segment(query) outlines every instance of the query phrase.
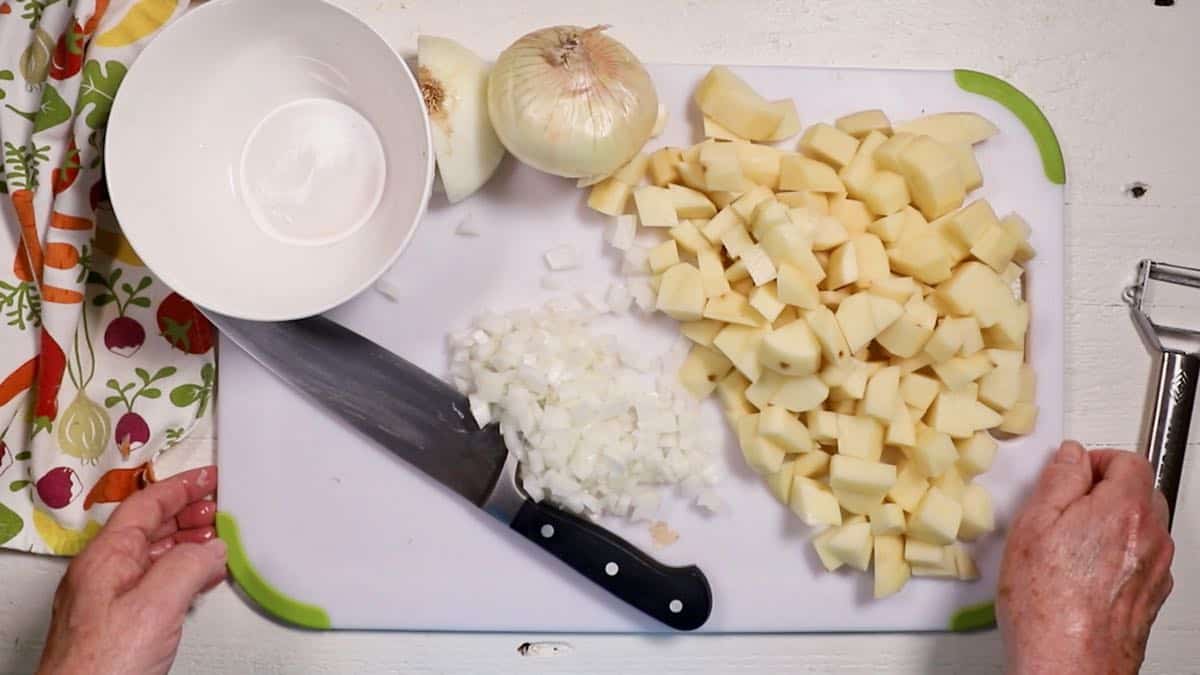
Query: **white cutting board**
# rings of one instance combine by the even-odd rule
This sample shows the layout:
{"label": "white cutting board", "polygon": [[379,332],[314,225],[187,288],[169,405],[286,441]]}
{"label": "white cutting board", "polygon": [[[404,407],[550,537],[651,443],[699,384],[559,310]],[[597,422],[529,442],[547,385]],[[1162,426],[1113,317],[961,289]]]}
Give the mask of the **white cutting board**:
{"label": "white cutting board", "polygon": [[[222,343],[218,405],[221,534],[235,541],[232,572],[247,594],[274,616],[306,626],[345,628],[504,631],[651,632],[664,628],[604,593],[580,576],[294,393],[229,343]],[[608,219],[588,210],[573,182],[541,174],[509,159],[484,191],[453,207],[437,194],[411,245],[386,279],[404,292],[396,303],[369,291],[330,315],[439,376],[447,371],[445,336],[485,309],[507,309],[541,302],[560,294],[541,289],[544,250],[569,243],[581,254],[582,268],[561,274],[569,289],[604,289],[616,276],[618,256],[601,241]],[[970,584],[915,578],[898,596],[873,602],[871,575],[823,572],[808,544],[809,532],[745,467],[731,434],[712,440],[722,448],[724,513],[707,517],[682,501],[667,500],[662,516],[681,537],[668,549],[653,550],[646,524],[604,523],[669,564],[696,563],[706,574],[713,588],[713,613],[703,632],[876,631],[946,630],[956,610],[994,597],[1003,534],[988,537],[974,548],[984,578]],[[1028,269],[1027,294],[1033,309],[1030,354],[1037,372],[1041,416],[1034,435],[1003,445],[994,469],[980,479],[994,493],[1001,532],[1063,430],[1063,188],[1048,179],[1031,132],[1000,102],[958,88],[953,72],[769,67],[735,69],[768,99],[795,97],[803,122],[827,121],[862,108],[881,108],[896,121],[935,111],[977,111],[997,123],[1002,133],[977,147],[987,186],[973,196],[986,196],[1000,214],[1018,210],[1033,227],[1037,256]],[[650,146],[691,144],[701,139],[691,93],[707,67],[681,65],[650,68],[671,117],[665,133]],[[621,336],[661,353],[676,337],[671,321],[629,318],[612,326]],[[456,226],[467,216],[481,233],[476,239],[455,235]],[[720,415],[710,401],[704,414]]]}

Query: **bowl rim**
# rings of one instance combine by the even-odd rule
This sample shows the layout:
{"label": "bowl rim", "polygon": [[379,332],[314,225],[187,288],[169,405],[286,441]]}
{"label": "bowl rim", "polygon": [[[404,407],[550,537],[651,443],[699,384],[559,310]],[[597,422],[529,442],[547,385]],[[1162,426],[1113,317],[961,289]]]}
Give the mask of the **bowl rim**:
{"label": "bowl rim", "polygon": [[[383,36],[376,28],[355,14],[327,0],[288,0],[293,3],[307,2],[339,13],[365,28],[385,46],[399,64],[404,74],[404,81],[420,104],[420,124],[423,131],[425,164],[424,183],[418,204],[412,215],[407,233],[395,248],[363,282],[334,300],[298,311],[284,312],[245,312],[220,302],[196,303],[199,307],[235,318],[256,321],[289,321],[323,314],[359,296],[391,269],[411,243],[428,209],[436,172],[431,128],[418,81],[407,61]],[[121,136],[117,135],[118,144],[114,144],[111,130],[120,126],[115,124],[131,104],[119,88],[113,102],[106,128],[104,159],[104,175],[112,208],[120,231],[149,270],[171,291],[188,298],[186,293],[179,291],[178,278],[167,268],[154,267],[150,261],[138,251],[136,242],[121,224],[117,202],[136,199],[136,181],[113,180],[122,173],[110,170],[113,155],[112,148],[118,147]],[[163,48],[164,39],[195,14],[211,11],[215,8],[250,4],[255,0],[213,0],[189,9],[150,40],[146,47],[134,58],[125,77],[126,82],[147,53]],[[130,184],[129,192],[118,186]]]}

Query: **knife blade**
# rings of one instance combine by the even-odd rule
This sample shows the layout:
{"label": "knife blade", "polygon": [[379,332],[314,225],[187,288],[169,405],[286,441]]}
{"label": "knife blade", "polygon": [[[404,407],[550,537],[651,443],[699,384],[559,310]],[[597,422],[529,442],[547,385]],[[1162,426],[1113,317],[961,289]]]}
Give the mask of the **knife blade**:
{"label": "knife blade", "polygon": [[590,521],[545,503],[533,502],[520,489],[517,461],[509,454],[497,424],[480,428],[470,412],[468,399],[440,379],[344,326],[322,316],[284,322],[255,322],[204,311],[218,330],[271,372],[336,415],[341,420],[489,514],[620,599],[676,630],[693,630],[703,625],[711,613],[712,599],[709,582],[697,566],[672,567],[661,564],[624,539]]}

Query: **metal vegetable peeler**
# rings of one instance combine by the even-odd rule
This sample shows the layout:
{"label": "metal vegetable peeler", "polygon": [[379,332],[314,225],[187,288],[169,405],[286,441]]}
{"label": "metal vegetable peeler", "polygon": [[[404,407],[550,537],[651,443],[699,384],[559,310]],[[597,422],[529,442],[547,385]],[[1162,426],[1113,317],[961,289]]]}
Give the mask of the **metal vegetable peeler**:
{"label": "metal vegetable peeler", "polygon": [[1142,305],[1151,281],[1200,289],[1200,270],[1143,259],[1139,264],[1135,283],[1124,290],[1123,295],[1141,339],[1150,351],[1160,355],[1159,365],[1150,389],[1153,394],[1148,400],[1148,407],[1144,421],[1144,446],[1155,475],[1155,485],[1165,495],[1173,519],[1200,369],[1200,331],[1153,322]]}

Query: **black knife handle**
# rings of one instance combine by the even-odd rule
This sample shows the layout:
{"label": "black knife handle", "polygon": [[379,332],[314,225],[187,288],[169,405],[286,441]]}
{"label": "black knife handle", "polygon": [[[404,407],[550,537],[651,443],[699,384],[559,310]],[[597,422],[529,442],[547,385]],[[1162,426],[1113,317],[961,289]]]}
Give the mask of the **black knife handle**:
{"label": "black knife handle", "polygon": [[614,595],[659,621],[677,630],[691,631],[702,626],[710,616],[712,605],[711,588],[703,572],[697,566],[673,567],[662,565],[628,542],[609,531],[580,517],[547,505],[526,501],[511,523],[511,528]]}

